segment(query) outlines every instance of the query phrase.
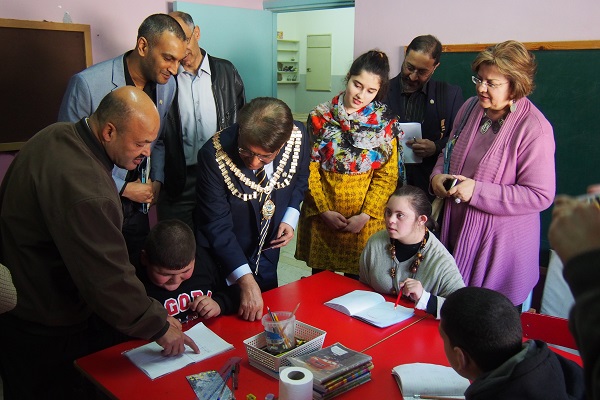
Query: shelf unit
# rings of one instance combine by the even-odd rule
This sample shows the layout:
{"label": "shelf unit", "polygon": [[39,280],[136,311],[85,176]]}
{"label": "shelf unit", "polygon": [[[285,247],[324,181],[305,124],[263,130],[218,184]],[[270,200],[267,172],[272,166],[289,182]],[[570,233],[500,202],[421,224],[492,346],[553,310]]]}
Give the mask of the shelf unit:
{"label": "shelf unit", "polygon": [[298,79],[299,69],[299,41],[293,40],[277,39],[277,63],[276,67],[277,73],[277,84],[295,84],[299,83]]}

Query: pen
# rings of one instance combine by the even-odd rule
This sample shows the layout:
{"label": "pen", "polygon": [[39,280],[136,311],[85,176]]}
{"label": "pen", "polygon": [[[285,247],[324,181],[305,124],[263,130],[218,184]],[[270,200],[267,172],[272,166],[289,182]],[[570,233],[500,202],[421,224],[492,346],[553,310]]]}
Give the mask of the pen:
{"label": "pen", "polygon": [[[147,156],[145,162],[145,166],[140,172],[140,177],[141,183],[147,183],[149,177],[150,167],[150,156]],[[149,210],[149,206],[148,203],[142,203],[142,210],[144,214],[147,214]]]}
{"label": "pen", "polygon": [[[264,248],[260,251],[262,252],[276,248],[274,247],[276,246],[271,246],[267,248]],[[283,233],[278,237],[275,239],[279,239],[282,238],[284,235],[285,237],[285,232]]]}
{"label": "pen", "polygon": [[413,396],[415,399],[419,399],[438,400],[464,400],[464,397],[448,397],[444,396],[424,395],[420,395],[416,394]]}

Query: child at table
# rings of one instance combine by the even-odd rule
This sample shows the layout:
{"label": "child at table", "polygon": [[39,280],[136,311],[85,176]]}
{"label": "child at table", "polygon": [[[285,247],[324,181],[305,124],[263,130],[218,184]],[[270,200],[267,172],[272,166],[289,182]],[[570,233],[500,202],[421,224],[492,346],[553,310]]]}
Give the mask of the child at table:
{"label": "child at table", "polygon": [[221,314],[230,314],[237,310],[239,305],[239,293],[236,285],[227,286],[224,278],[220,276],[218,267],[210,255],[203,248],[197,248],[193,231],[184,223],[178,220],[163,220],[153,227],[146,239],[140,255],[140,266],[137,270],[138,276],[145,286],[148,296],[153,297],[163,304],[169,314],[183,322],[189,321],[198,317],[206,319],[215,317]]}
{"label": "child at table", "polygon": [[361,255],[359,262],[360,281],[368,285],[378,292],[395,295],[401,293],[416,303],[415,307],[437,317],[445,297],[456,290],[465,286],[461,275],[452,256],[431,231],[436,229],[436,223],[431,216],[432,208],[430,201],[423,190],[415,186],[405,185],[395,190],[388,200],[384,212],[386,230],[381,230],[370,237]]}
{"label": "child at table", "polygon": [[583,371],[579,365],[551,351],[545,342],[537,340],[522,341],[522,330],[519,312],[508,298],[498,292],[489,289],[476,287],[465,287],[448,296],[441,310],[441,319],[439,330],[449,363],[459,374],[473,382],[465,392],[465,400],[489,399],[585,399]]}

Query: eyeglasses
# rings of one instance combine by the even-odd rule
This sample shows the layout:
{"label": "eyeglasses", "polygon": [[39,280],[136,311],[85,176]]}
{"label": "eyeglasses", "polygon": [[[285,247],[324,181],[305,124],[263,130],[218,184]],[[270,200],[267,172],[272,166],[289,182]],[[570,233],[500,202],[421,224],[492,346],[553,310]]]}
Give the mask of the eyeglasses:
{"label": "eyeglasses", "polygon": [[508,83],[509,82],[495,83],[491,83],[486,81],[482,81],[482,80],[474,76],[472,76],[472,82],[476,85],[481,85],[486,87],[490,89],[495,89],[503,85]]}
{"label": "eyeglasses", "polygon": [[187,35],[185,40],[187,44],[189,44],[194,36],[194,34],[196,29],[195,25],[194,28],[193,28],[191,33],[189,37],[187,37]]}
{"label": "eyeglasses", "polygon": [[256,157],[260,161],[264,163],[270,163],[272,160],[277,154],[279,150],[276,152],[269,154],[264,155],[255,153],[241,147],[238,147],[238,152],[241,157],[248,158],[252,158]]}
{"label": "eyeglasses", "polygon": [[415,73],[417,76],[422,78],[427,77],[433,73],[435,69],[435,68],[431,70],[427,69],[419,69],[407,62],[405,60],[403,63],[403,68],[405,68],[409,73],[409,75]]}

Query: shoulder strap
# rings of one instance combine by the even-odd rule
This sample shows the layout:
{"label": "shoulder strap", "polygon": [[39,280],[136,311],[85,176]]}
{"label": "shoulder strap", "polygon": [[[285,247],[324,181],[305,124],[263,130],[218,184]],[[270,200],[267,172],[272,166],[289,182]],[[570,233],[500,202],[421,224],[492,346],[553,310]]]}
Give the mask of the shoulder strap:
{"label": "shoulder strap", "polygon": [[471,113],[478,101],[478,97],[473,97],[468,105],[458,125],[453,137],[454,140],[457,140],[461,133]]}
{"label": "shoulder strap", "polygon": [[444,168],[443,170],[445,174],[449,174],[450,159],[451,155],[454,145],[458,139],[471,113],[478,101],[478,97],[474,97],[469,100],[465,110],[456,128],[453,132],[453,137],[449,139],[443,152],[444,156]]}

